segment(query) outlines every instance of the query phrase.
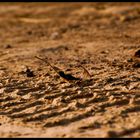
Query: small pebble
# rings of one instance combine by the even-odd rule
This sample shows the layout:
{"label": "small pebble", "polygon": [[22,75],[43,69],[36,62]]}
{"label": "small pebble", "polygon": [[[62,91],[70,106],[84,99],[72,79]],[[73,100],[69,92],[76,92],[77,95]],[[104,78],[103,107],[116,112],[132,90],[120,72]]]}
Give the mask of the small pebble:
{"label": "small pebble", "polygon": [[109,98],[109,101],[113,101],[115,99],[113,95],[112,94]]}
{"label": "small pebble", "polygon": [[2,70],[0,70],[0,75],[2,78],[5,74],[6,73]]}
{"label": "small pebble", "polygon": [[140,68],[140,62],[137,62],[133,64],[133,67],[136,68]]}
{"label": "small pebble", "polygon": [[130,105],[135,103],[135,97],[131,97],[133,98],[130,98],[129,103]]}
{"label": "small pebble", "polygon": [[61,105],[62,103],[62,97],[58,97],[60,98],[57,98],[53,100],[52,104],[57,105]]}
{"label": "small pebble", "polygon": [[98,95],[96,91],[93,95],[93,98],[96,98]]}
{"label": "small pebble", "polygon": [[20,91],[19,89],[14,90],[16,91],[11,92],[11,96],[16,98],[16,97],[20,96],[18,95]]}
{"label": "small pebble", "polygon": [[67,91],[66,89],[62,89],[61,92],[63,93]]}
{"label": "small pebble", "polygon": [[27,67],[26,73],[27,77],[34,77],[35,76],[33,72],[34,71],[32,71],[28,68]]}
{"label": "small pebble", "polygon": [[4,84],[0,83],[0,88],[4,86],[2,85]]}
{"label": "small pebble", "polygon": [[27,94],[21,97],[24,99],[30,99],[31,95],[29,94]]}
{"label": "small pebble", "polygon": [[127,59],[127,62],[133,62],[133,60],[134,59],[131,58]]}
{"label": "small pebble", "polygon": [[140,57],[140,50],[137,50],[134,55],[136,57]]}
{"label": "small pebble", "polygon": [[4,45],[5,50],[6,49],[9,49],[13,47],[9,44],[8,44]]}
{"label": "small pebble", "polygon": [[108,131],[106,137],[113,138],[113,137],[117,137],[117,135],[118,137],[117,132],[113,131]]}
{"label": "small pebble", "polygon": [[50,39],[55,40],[61,38],[61,37],[60,33],[56,32],[55,32],[51,34]]}
{"label": "small pebble", "polygon": [[100,52],[103,54],[108,54],[110,52],[107,50],[105,50]]}
{"label": "small pebble", "polygon": [[81,94],[83,92],[79,90],[77,94]]}
{"label": "small pebble", "polygon": [[5,89],[6,88],[1,88],[0,90],[0,94],[4,93]]}
{"label": "small pebble", "polygon": [[106,96],[111,96],[111,94],[112,93],[108,92],[107,91]]}

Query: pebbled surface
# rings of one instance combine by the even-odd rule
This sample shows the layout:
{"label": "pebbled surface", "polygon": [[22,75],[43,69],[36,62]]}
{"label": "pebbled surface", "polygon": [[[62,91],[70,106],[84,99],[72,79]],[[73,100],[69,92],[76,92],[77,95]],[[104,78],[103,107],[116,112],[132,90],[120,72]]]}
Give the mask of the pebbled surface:
{"label": "pebbled surface", "polygon": [[[140,48],[140,30],[139,26],[140,20],[140,3],[48,3],[0,3],[0,10],[0,78],[0,137],[140,137],[140,57],[134,57],[135,52]],[[62,79],[47,65],[34,57],[35,55],[48,59],[51,64],[60,68],[66,72],[83,79],[81,83],[67,82]],[[88,80],[84,79],[82,74],[83,70],[76,64],[81,64],[88,70],[92,78]],[[35,76],[31,77],[27,77],[23,72],[25,69],[26,65],[33,71]]]}

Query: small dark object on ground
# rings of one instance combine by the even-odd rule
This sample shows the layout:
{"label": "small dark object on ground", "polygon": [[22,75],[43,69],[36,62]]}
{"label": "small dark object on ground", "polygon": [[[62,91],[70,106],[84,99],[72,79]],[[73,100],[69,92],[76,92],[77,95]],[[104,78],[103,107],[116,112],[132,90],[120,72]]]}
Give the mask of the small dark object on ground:
{"label": "small dark object on ground", "polygon": [[114,79],[111,77],[106,80],[107,83],[111,83],[114,82]]}
{"label": "small dark object on ground", "polygon": [[9,44],[8,44],[4,45],[5,50],[6,49],[9,49],[13,47]]}
{"label": "small dark object on ground", "polygon": [[119,137],[118,136],[117,132],[113,131],[108,131],[108,137],[111,138],[109,137],[115,138]]}
{"label": "small dark object on ground", "polygon": [[133,62],[133,60],[134,59],[131,58],[127,59],[127,62]]}
{"label": "small dark object on ground", "polygon": [[27,67],[26,72],[27,77],[34,77],[35,76],[33,72],[34,71],[32,71],[28,68]]}
{"label": "small dark object on ground", "polygon": [[136,51],[134,56],[136,57],[140,57],[140,50]]}
{"label": "small dark object on ground", "polygon": [[34,71],[31,71],[26,65],[26,69],[25,70],[20,72],[19,74],[26,74],[27,77],[34,77],[35,76],[33,72]]}
{"label": "small dark object on ground", "polygon": [[62,71],[60,71],[59,74],[61,77],[69,81],[70,80],[80,80],[80,78],[77,78],[73,76],[70,74],[66,74]]}
{"label": "small dark object on ground", "polygon": [[68,81],[77,80],[82,80],[79,78],[74,77],[70,74],[66,74],[61,70],[57,67],[56,66],[52,66],[48,61],[43,59],[36,56],[34,57],[36,58],[43,61],[49,65],[59,76]]}
{"label": "small dark object on ground", "polygon": [[140,68],[140,62],[137,62],[133,64],[133,67],[136,68]]}

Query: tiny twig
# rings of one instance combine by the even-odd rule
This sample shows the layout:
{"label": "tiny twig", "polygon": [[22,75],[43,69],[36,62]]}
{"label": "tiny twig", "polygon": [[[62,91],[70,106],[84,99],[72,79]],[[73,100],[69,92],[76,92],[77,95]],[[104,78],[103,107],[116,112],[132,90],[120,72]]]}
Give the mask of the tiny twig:
{"label": "tiny twig", "polygon": [[79,66],[83,68],[84,72],[83,75],[86,77],[91,77],[90,73],[88,71],[85,67],[80,64]]}
{"label": "tiny twig", "polygon": [[37,56],[34,57],[43,61],[49,65],[50,67],[54,69],[54,71],[56,71],[57,73],[57,71],[49,62],[44,59],[41,58]]}

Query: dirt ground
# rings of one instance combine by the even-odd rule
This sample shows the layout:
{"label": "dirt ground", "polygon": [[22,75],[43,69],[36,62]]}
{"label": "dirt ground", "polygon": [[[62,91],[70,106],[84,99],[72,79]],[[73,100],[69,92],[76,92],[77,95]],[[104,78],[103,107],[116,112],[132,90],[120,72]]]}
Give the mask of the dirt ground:
{"label": "dirt ground", "polygon": [[[139,55],[135,56],[135,52],[140,49],[140,3],[99,3],[94,3],[0,3],[0,93],[0,137],[140,137],[140,60]],[[67,82],[62,78],[48,65],[44,62],[34,57],[38,56],[47,60],[54,66],[62,69],[65,73],[69,73],[75,77],[81,78],[81,81],[71,81]],[[91,77],[85,77],[82,68],[78,65],[80,64],[89,71]],[[28,76],[26,66],[33,71],[34,75]]]}

